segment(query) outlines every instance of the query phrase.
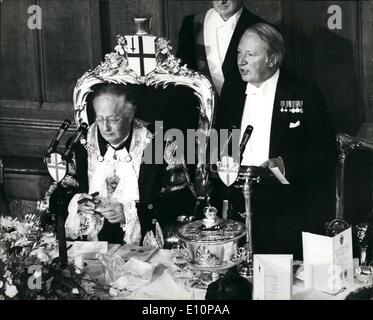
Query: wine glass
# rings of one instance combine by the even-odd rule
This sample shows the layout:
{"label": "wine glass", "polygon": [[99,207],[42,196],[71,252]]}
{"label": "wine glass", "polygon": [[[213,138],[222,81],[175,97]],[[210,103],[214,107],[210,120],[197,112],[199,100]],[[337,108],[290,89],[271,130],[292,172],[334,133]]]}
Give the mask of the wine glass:
{"label": "wine glass", "polygon": [[178,268],[183,269],[187,266],[188,262],[188,253],[184,245],[182,244],[176,244],[171,248],[172,258],[174,263]]}
{"label": "wine glass", "polygon": [[367,258],[368,246],[369,231],[370,225],[369,223],[360,223],[356,225],[356,233],[358,242],[359,250],[359,265],[356,271],[356,277],[364,286],[367,285],[369,286],[373,284],[373,263],[368,264]]}
{"label": "wine glass", "polygon": [[356,271],[356,277],[360,283],[361,282],[364,286],[368,286],[368,287],[373,285],[373,264],[371,264],[367,266],[359,266]]}

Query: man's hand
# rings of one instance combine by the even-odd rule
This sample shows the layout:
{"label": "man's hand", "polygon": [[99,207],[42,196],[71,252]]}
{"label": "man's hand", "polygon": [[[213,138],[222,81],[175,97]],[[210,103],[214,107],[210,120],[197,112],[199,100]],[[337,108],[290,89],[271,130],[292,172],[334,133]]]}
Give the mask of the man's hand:
{"label": "man's hand", "polygon": [[117,202],[113,202],[106,206],[97,208],[96,211],[97,212],[101,213],[110,223],[120,223],[122,224],[126,222],[125,218],[123,206],[121,203]]}
{"label": "man's hand", "polygon": [[78,201],[78,213],[93,214],[94,214],[96,203],[93,197],[90,195],[86,193],[82,193]]}

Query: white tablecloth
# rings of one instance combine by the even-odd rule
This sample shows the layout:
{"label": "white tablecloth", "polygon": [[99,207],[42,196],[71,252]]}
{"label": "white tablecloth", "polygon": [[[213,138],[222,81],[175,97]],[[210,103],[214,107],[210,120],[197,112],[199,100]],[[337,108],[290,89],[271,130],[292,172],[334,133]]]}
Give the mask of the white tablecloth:
{"label": "white tablecloth", "polygon": [[[153,280],[148,284],[133,292],[125,291],[120,291],[116,297],[103,292],[98,295],[103,299],[119,299],[158,300],[204,300],[206,291],[201,289],[190,288],[181,281],[175,279],[175,271],[177,268],[173,263],[170,250],[160,249],[148,262],[158,265],[154,273]],[[361,284],[357,281],[349,288],[335,295],[328,294],[322,292],[304,288],[304,283],[298,279],[293,286],[293,300],[344,300],[349,293],[361,287]],[[105,285],[104,268],[98,260],[84,260],[87,263],[86,270],[92,279],[97,282],[98,286]],[[109,254],[115,252],[119,245],[109,245]]]}

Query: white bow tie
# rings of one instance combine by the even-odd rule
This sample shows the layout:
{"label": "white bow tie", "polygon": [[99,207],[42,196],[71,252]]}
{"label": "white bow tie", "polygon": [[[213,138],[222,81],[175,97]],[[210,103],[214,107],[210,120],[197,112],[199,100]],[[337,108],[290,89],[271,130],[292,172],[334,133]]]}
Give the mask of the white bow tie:
{"label": "white bow tie", "polygon": [[249,83],[247,83],[245,94],[248,95],[257,95],[262,93],[263,89],[263,85],[259,87],[259,88]]}

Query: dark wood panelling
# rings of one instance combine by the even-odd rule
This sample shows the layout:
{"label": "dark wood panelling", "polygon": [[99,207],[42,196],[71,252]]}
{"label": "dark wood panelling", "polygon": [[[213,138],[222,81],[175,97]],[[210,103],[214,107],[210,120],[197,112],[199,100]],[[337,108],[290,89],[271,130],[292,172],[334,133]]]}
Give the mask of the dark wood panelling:
{"label": "dark wood panelling", "polygon": [[[356,134],[364,120],[363,115],[363,111],[362,98],[358,82],[359,76],[358,44],[359,40],[358,23],[358,4],[354,1],[332,1],[328,2],[321,2],[321,12],[325,19],[321,19],[318,31],[314,40],[315,44],[314,49],[313,65],[315,72],[315,81],[323,91],[329,106],[332,116],[335,128],[337,132],[345,132],[351,134]],[[340,6],[342,10],[342,29],[330,30],[327,26],[327,19],[330,15],[326,14],[328,7],[333,4]]]}
{"label": "dark wood panelling", "polygon": [[[325,97],[331,114],[334,127],[337,132],[345,132],[351,134],[356,134],[363,121],[361,99],[358,83],[358,63],[357,56],[358,50],[357,13],[357,3],[353,1],[332,1],[328,2],[312,1],[282,2],[283,22],[283,30],[288,49],[285,64],[286,68],[300,76],[314,82],[319,86]],[[328,14],[327,9],[332,3],[340,6],[342,10],[342,30],[330,30],[327,25]]]}
{"label": "dark wood panelling", "polygon": [[89,4],[89,23],[87,27],[89,26],[90,35],[90,43],[92,44],[90,48],[92,61],[90,63],[93,68],[101,61],[103,56],[101,42],[101,33],[99,19],[100,21],[99,8],[99,2],[96,0],[88,0]]}
{"label": "dark wood panelling", "polygon": [[164,36],[163,4],[161,0],[140,0],[132,1],[112,0],[108,2],[108,9],[109,11],[108,16],[110,20],[109,25],[110,29],[109,32],[111,47],[106,49],[111,51],[116,43],[116,36],[119,34],[133,34],[135,31],[133,23],[134,17],[152,17],[151,28],[152,33],[156,36]]}
{"label": "dark wood panelling", "polygon": [[[27,118],[0,118],[0,156],[10,156],[27,157],[42,158],[47,149],[50,142],[56,134],[61,123],[61,121],[48,119],[44,120],[31,120]],[[59,146],[59,151],[63,151],[65,143],[68,137],[72,135],[74,130],[76,127],[72,126],[67,134],[64,135]]]}
{"label": "dark wood panelling", "polygon": [[163,15],[164,17],[163,6],[163,1],[161,0],[139,0],[139,9],[138,11],[140,16],[151,16],[152,18],[152,33],[156,36],[163,36],[165,35],[164,28]]}
{"label": "dark wood panelling", "polygon": [[66,118],[73,119],[74,113],[73,103],[44,103],[41,109],[38,102],[27,101],[11,100],[1,100],[1,115],[0,120],[3,118],[20,118],[18,119],[26,118],[37,121],[38,120],[49,120],[56,121],[62,120]]}
{"label": "dark wood panelling", "polygon": [[21,220],[24,219],[25,215],[30,213],[39,214],[36,210],[37,206],[37,201],[23,200],[12,200],[9,205],[12,217],[13,217],[17,218]]}
{"label": "dark wood panelling", "polygon": [[[361,22],[360,26],[361,38],[361,53],[360,57],[362,65],[362,75],[361,79],[362,83],[362,88],[365,106],[367,111],[366,115],[368,121],[373,122],[373,1],[361,1]],[[369,137],[373,139],[373,136]]]}
{"label": "dark wood panelling", "polygon": [[[99,62],[97,53],[101,47],[100,42],[97,42],[97,37],[92,37],[92,34],[99,33],[99,16],[98,7],[91,6],[89,0],[73,1],[40,0],[43,13],[43,21],[42,40],[44,60],[46,95],[46,102],[68,102],[72,101],[72,97],[73,89],[78,78],[86,71],[90,68],[95,67]],[[91,12],[91,10],[96,10],[96,12]]]}
{"label": "dark wood panelling", "polygon": [[52,180],[49,176],[31,175],[9,174],[5,174],[5,194],[9,200],[13,198],[17,199],[32,200],[40,200],[44,198],[45,194],[52,182]]}
{"label": "dark wood panelling", "polygon": [[[165,3],[165,35],[169,38],[174,49],[176,52],[179,31],[184,17],[190,15],[206,11],[212,7],[211,1],[180,0],[181,1],[166,0]],[[244,4],[249,10],[270,22],[275,24],[279,24],[281,19],[281,6],[279,1],[251,1],[245,0]]]}
{"label": "dark wood panelling", "polygon": [[245,0],[244,3],[245,7],[253,13],[261,17],[267,21],[275,25],[280,25],[281,23],[282,14],[281,9],[281,1],[257,0]]}
{"label": "dark wood panelling", "polygon": [[38,31],[29,29],[27,23],[30,16],[27,11],[29,6],[35,3],[32,1],[6,1],[1,4],[1,46],[0,50],[1,84],[1,99],[11,99],[35,101],[40,101],[40,92],[38,64],[37,35]]}
{"label": "dark wood panelling", "polygon": [[354,45],[357,44],[357,11],[358,1],[320,1],[320,27],[327,29],[327,22],[330,16],[327,12],[329,7],[333,5],[339,6],[342,10],[342,29],[336,29],[332,30],[333,33],[345,38],[351,41]]}
{"label": "dark wood panelling", "polygon": [[175,52],[177,47],[178,35],[183,19],[185,16],[194,14],[199,12],[203,12],[212,7],[211,1],[199,1],[183,0],[177,1],[169,0],[165,0],[166,14],[167,12],[166,21],[166,25],[167,25],[165,34],[170,40]]}
{"label": "dark wood panelling", "polygon": [[108,6],[109,14],[108,12],[109,19],[109,23],[110,31],[109,29],[110,43],[111,43],[110,48],[105,48],[109,53],[113,49],[116,43],[116,36],[119,34],[133,34],[134,30],[133,21],[133,17],[138,14],[138,0],[130,1],[112,0],[108,2]]}

